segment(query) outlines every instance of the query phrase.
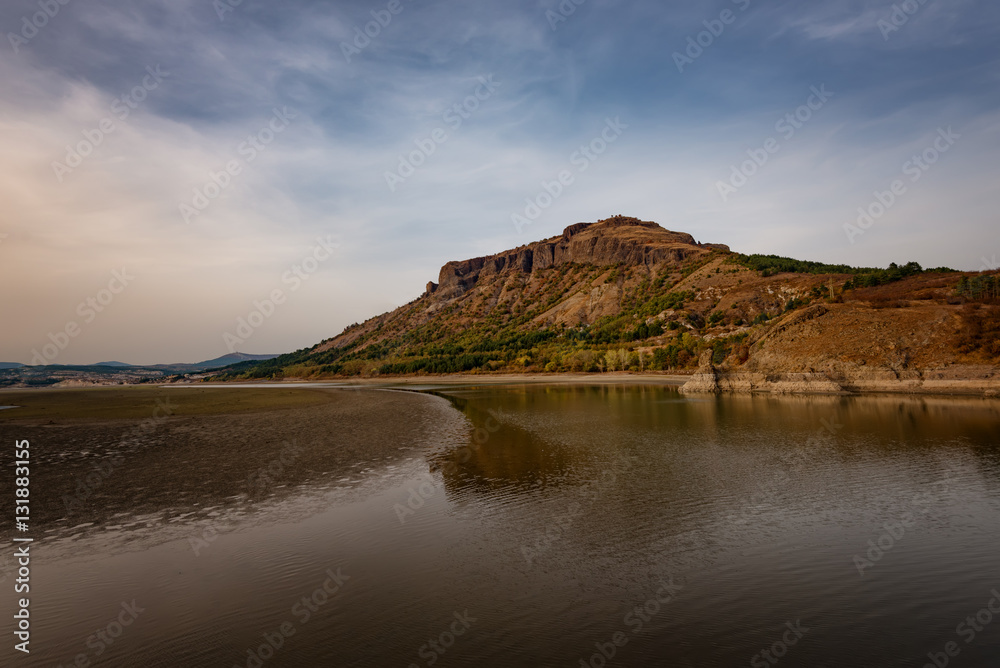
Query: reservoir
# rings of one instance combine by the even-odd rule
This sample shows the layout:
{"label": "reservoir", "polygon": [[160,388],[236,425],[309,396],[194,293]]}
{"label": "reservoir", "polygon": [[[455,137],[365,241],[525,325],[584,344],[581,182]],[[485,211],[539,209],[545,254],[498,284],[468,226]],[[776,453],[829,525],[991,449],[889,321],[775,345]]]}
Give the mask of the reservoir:
{"label": "reservoir", "polygon": [[[184,411],[211,391],[172,388],[141,399],[114,415],[30,420],[30,404],[0,421],[3,440],[30,439],[32,459],[32,650],[18,665],[199,666],[846,666],[923,666],[942,656],[955,666],[996,666],[1000,646],[1000,403],[991,400],[922,396],[684,396],[671,386],[614,384],[435,386],[431,381],[420,392],[385,389],[303,388],[310,401],[273,408],[250,405]],[[13,548],[3,548],[4,589],[14,579]],[[0,612],[13,611],[11,596],[4,596]]]}

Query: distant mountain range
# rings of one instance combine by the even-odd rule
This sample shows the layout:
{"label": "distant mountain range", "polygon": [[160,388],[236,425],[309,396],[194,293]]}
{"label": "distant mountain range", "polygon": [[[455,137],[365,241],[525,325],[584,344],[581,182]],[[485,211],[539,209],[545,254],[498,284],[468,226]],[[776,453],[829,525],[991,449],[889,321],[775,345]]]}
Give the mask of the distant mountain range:
{"label": "distant mountain range", "polygon": [[278,355],[257,355],[235,352],[217,358],[196,363],[177,363],[171,364],[137,365],[116,361],[101,362],[91,366],[140,368],[165,369],[203,370],[219,368],[246,361],[260,361],[274,359]]}
{"label": "distant mountain range", "polygon": [[277,355],[257,355],[235,352],[216,358],[196,363],[186,363],[138,365],[116,361],[109,361],[86,365],[64,365],[56,364],[41,366],[30,366],[19,363],[0,363],[0,386],[20,386],[49,385],[60,382],[77,380],[87,382],[135,382],[156,381],[179,375],[200,373],[240,363],[252,363],[273,359]]}

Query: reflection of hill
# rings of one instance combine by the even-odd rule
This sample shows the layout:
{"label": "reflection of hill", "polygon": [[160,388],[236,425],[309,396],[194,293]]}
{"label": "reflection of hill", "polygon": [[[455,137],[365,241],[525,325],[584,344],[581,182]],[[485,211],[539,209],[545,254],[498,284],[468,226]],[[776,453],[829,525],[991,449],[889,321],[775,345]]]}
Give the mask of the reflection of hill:
{"label": "reflection of hill", "polygon": [[465,448],[434,453],[430,460],[431,470],[441,470],[447,488],[470,487],[491,494],[501,488],[522,489],[528,489],[556,483],[564,477],[569,468],[567,458],[570,453],[548,441],[541,435],[510,420],[508,402],[501,401],[499,406],[492,406],[490,401],[482,402],[458,396],[447,396],[454,406],[463,413],[472,425],[468,444]]}
{"label": "reflection of hill", "polygon": [[[927,456],[963,458],[963,453],[994,460],[999,456],[988,444],[1000,442],[1000,404],[984,400],[943,397],[861,396],[734,396],[685,398],[672,388],[643,386],[619,387],[524,386],[453,391],[444,394],[473,426],[468,448],[432,454],[430,467],[441,471],[447,489],[486,494],[543,492],[547,486],[584,485],[625,455],[641,466],[666,467],[663,483],[684,487],[697,480],[707,494],[731,495],[735,490],[716,486],[728,473],[716,470],[719,461],[757,460],[764,452],[779,458],[770,465],[778,467],[786,455],[806,448],[809,458],[833,457],[863,460],[894,458],[904,451],[927,448]],[[686,462],[682,478],[674,479],[670,467]],[[824,453],[813,452],[817,437],[822,440]],[[955,451],[941,451],[941,443],[954,443]]]}

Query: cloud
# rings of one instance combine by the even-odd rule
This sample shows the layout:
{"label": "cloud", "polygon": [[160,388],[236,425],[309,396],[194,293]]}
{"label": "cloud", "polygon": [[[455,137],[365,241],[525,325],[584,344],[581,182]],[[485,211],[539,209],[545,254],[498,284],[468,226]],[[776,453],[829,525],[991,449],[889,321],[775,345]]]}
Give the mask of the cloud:
{"label": "cloud", "polygon": [[[0,267],[19,289],[4,298],[5,334],[0,343],[0,359],[24,362],[118,266],[136,266],[139,279],[64,353],[66,362],[122,358],[135,362],[194,361],[226,352],[221,335],[309,251],[318,235],[335,234],[342,247],[247,344],[246,352],[279,352],[309,345],[354,322],[416,297],[445,261],[489,253],[559,233],[566,225],[618,213],[636,215],[742,250],[869,264],[912,259],[972,268],[994,241],[996,119],[996,7],[968,1],[962,14],[941,3],[930,4],[887,44],[873,25],[892,4],[860,1],[817,8],[786,2],[757,2],[682,75],[670,58],[718,9],[588,1],[553,32],[544,14],[554,3],[518,2],[469,5],[408,3],[350,63],[340,47],[379,9],[377,3],[243,2],[220,21],[210,3],[164,1],[125,6],[110,2],[70,3],[18,53],[0,61],[0,129],[6,141],[1,158]],[[840,226],[941,124],[952,124],[968,137],[863,244],[841,246]],[[716,184],[820,83],[837,94],[729,204],[718,199]],[[624,135],[533,223],[519,233],[509,219],[569,164],[571,154],[594,139],[609,116],[630,124]],[[438,127],[449,137],[393,192],[384,176]],[[107,117],[116,128],[60,183],[52,167]],[[236,160],[242,168],[202,213],[185,223],[179,209]],[[121,121],[112,107],[158,65],[170,75]],[[443,118],[492,74],[502,85],[454,129]],[[296,118],[250,161],[240,146],[267,128],[275,110],[287,107]],[[35,5],[19,1],[0,8],[0,25],[16,28]]]}

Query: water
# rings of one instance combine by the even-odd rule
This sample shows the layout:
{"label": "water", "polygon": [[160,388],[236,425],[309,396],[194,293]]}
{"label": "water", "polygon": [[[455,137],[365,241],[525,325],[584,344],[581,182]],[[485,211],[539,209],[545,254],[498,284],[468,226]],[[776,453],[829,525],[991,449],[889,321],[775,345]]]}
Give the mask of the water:
{"label": "water", "polygon": [[[1000,593],[1000,404],[981,400],[891,397],[685,397],[672,388],[531,386],[440,389],[468,428],[457,438],[453,429],[392,461],[380,460],[344,482],[310,480],[255,506],[220,503],[212,512],[221,530],[194,553],[191,527],[203,527],[205,514],[189,494],[187,509],[201,524],[155,525],[139,534],[119,527],[142,521],[127,515],[83,534],[60,529],[35,547],[32,576],[36,586],[34,653],[24,665],[69,665],[81,653],[91,665],[194,666],[601,666],[923,666],[953,646],[953,666],[1000,666],[1000,597],[993,602],[997,614],[980,612]],[[963,620],[979,612],[978,631]]]}

